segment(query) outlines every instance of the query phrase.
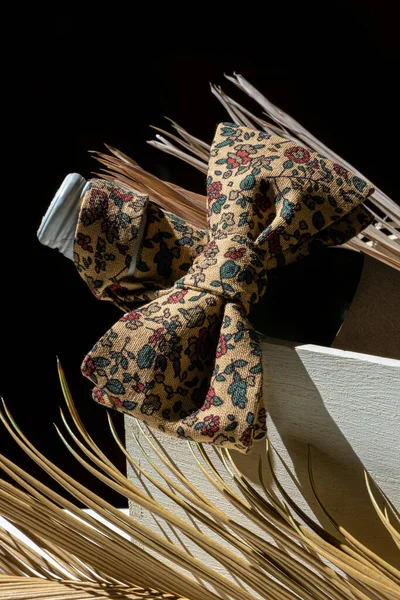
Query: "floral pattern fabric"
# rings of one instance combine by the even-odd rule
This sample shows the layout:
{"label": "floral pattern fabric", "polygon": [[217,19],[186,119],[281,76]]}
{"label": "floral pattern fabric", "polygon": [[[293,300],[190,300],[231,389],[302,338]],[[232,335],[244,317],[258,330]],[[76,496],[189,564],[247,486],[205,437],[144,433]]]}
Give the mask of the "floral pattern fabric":
{"label": "floral pattern fabric", "polygon": [[[374,191],[370,184],[315,152],[282,138],[230,123],[222,123],[218,127],[211,149],[207,182],[208,232],[196,230],[181,220],[146,203],[146,198],[103,181],[95,181],[85,197],[77,229],[75,263],[95,294],[112,299],[128,311],[95,345],[83,362],[82,371],[94,384],[93,396],[96,401],[132,415],[171,435],[195,441],[212,443],[249,453],[255,441],[266,436],[265,415],[262,394],[262,353],[259,339],[247,317],[251,305],[265,294],[269,269],[281,267],[325,246],[341,244],[357,234],[373,220],[361,203]],[[145,213],[151,217],[139,252],[133,277],[127,275],[128,257],[132,256],[138,229]]]}
{"label": "floral pattern fabric", "polygon": [[[90,181],[81,205],[80,216],[74,246],[74,260],[76,268],[96,298],[110,301],[125,312],[137,305],[152,300],[188,271],[194,259],[203,249],[208,242],[208,232],[193,227],[175,215],[164,211],[153,203],[148,201],[148,197],[103,180],[94,179]],[[134,253],[137,254],[135,271],[132,276],[128,274]],[[139,232],[144,219],[145,225],[143,232]],[[140,237],[143,241],[139,249],[137,246]]]}

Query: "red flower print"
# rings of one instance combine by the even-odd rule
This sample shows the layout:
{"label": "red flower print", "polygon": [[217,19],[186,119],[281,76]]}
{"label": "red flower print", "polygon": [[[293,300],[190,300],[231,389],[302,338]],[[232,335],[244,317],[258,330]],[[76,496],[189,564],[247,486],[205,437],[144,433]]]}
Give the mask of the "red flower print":
{"label": "red flower print", "polygon": [[94,399],[98,402],[104,404],[105,402],[104,396],[104,392],[99,388],[95,387],[93,390],[92,394]]}
{"label": "red flower print", "polygon": [[112,404],[115,406],[121,407],[123,405],[123,401],[119,398],[114,396],[109,396],[109,398]]}
{"label": "red flower print", "polygon": [[217,181],[210,184],[207,189],[207,193],[208,199],[209,201],[218,199],[220,197],[222,189],[222,183],[218,181]]}
{"label": "red flower print", "polygon": [[222,333],[219,338],[219,339],[216,351],[216,357],[218,358],[226,354],[227,352],[227,342],[225,337]]}
{"label": "red flower print", "polygon": [[231,247],[224,255],[224,257],[229,258],[236,260],[242,258],[246,253],[246,248],[242,247],[242,248],[235,249],[235,247]]}
{"label": "red flower print", "polygon": [[239,150],[234,154],[236,155],[230,154],[227,160],[227,165],[232,169],[234,169],[242,165],[246,165],[251,160],[248,152],[247,151],[242,149],[243,150]]}
{"label": "red flower print", "polygon": [[94,364],[93,359],[89,356],[87,356],[84,361],[84,363],[81,370],[83,374],[84,375],[88,377],[89,377],[95,372],[96,368]]}
{"label": "red flower print", "polygon": [[240,166],[240,164],[235,158],[231,157],[230,156],[227,160],[227,164],[233,169],[234,169]]}
{"label": "red flower print", "polygon": [[252,438],[252,430],[251,428],[247,428],[244,432],[240,438],[240,440],[245,447],[246,447],[250,446]]}
{"label": "red flower print", "polygon": [[107,192],[105,191],[100,189],[92,188],[90,194],[90,201],[101,200],[106,200],[108,199]]}
{"label": "red flower print", "polygon": [[90,236],[86,235],[85,235],[81,232],[79,232],[76,240],[78,245],[82,247],[82,249],[91,253],[93,253],[93,248],[91,244],[90,245],[91,240]]}
{"label": "red flower print", "polygon": [[122,322],[131,322],[137,320],[138,320],[141,318],[141,314],[138,313],[134,311],[131,311],[131,312],[124,315],[120,320]]}
{"label": "red flower print", "polygon": [[172,293],[168,298],[168,302],[172,304],[173,303],[175,304],[181,302],[185,296],[188,292],[188,290],[179,290],[179,291]]}
{"label": "red flower print", "polygon": [[268,248],[269,246],[269,251],[272,256],[278,253],[282,250],[282,247],[280,241],[280,236],[274,231],[273,231],[267,236]]}
{"label": "red flower print", "polygon": [[244,165],[248,163],[250,161],[250,157],[248,152],[245,150],[238,150],[236,153],[237,156],[241,159],[241,163]]}
{"label": "red flower print", "polygon": [[201,434],[204,435],[211,437],[219,430],[219,426],[220,420],[219,416],[210,415],[206,417],[205,418],[202,424],[201,430]]}
{"label": "red flower print", "polygon": [[210,387],[207,393],[204,404],[199,408],[203,411],[204,411],[208,409],[212,406],[214,402],[213,402],[216,395],[215,391],[213,387]]}
{"label": "red flower print", "polygon": [[348,176],[348,172],[345,168],[338,164],[334,164],[333,167],[334,170],[340,178],[341,177],[347,178]]}
{"label": "red flower print", "polygon": [[154,332],[152,336],[148,340],[150,344],[156,343],[162,340],[163,338],[163,334],[165,331],[165,327],[161,327],[154,331]]}
{"label": "red flower print", "polygon": [[294,146],[294,147],[287,149],[284,153],[285,156],[297,164],[301,164],[309,161],[310,157],[310,152],[306,149],[300,146]]}
{"label": "red flower print", "polygon": [[115,187],[114,187],[112,191],[113,196],[115,196],[124,202],[128,202],[132,200],[133,198],[133,194],[130,192],[123,193],[120,191]]}
{"label": "red flower print", "polygon": [[145,388],[144,384],[143,384],[139,382],[139,383],[135,386],[133,388],[136,393],[140,393],[144,392]]}
{"label": "red flower print", "polygon": [[262,211],[264,212],[271,207],[272,203],[268,196],[259,193],[255,195],[255,203],[258,208]]}

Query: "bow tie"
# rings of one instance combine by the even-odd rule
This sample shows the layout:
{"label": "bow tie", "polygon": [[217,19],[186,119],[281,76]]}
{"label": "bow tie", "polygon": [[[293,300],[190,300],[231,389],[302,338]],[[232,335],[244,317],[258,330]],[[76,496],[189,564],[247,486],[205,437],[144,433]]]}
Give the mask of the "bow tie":
{"label": "bow tie", "polygon": [[[266,291],[268,270],[291,263],[322,247],[340,244],[355,236],[371,222],[371,216],[361,204],[374,190],[371,185],[317,153],[279,137],[232,124],[220,124],[211,147],[207,182],[208,232],[197,230],[180,219],[151,205],[146,208],[147,198],[110,183],[95,180],[83,199],[75,244],[75,264],[96,295],[113,300],[128,311],[95,345],[83,362],[82,371],[95,385],[93,396],[96,401],[138,418],[168,434],[198,442],[212,443],[249,453],[254,442],[266,436],[265,415],[262,394],[262,354],[259,338],[247,317],[251,304],[258,302]],[[140,229],[145,232],[142,243],[138,242]],[[134,302],[143,305],[132,311]],[[145,213],[147,230],[143,225]]]}

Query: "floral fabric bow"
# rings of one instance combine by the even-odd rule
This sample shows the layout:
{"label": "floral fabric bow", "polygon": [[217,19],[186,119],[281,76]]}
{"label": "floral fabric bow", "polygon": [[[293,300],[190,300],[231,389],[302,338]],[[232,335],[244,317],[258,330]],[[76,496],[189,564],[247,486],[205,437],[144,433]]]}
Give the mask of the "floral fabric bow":
{"label": "floral fabric bow", "polygon": [[[94,180],[83,201],[75,241],[75,264],[95,294],[113,301],[127,312],[95,345],[83,362],[82,372],[96,384],[92,394],[97,402],[130,414],[171,435],[196,441],[218,444],[249,453],[255,440],[263,438],[266,433],[262,375],[262,353],[259,339],[247,317],[251,303],[257,303],[266,291],[268,270],[293,262],[324,246],[341,244],[356,235],[371,222],[371,216],[361,204],[374,190],[370,184],[318,154],[282,138],[232,124],[219,124],[211,149],[207,183],[209,232],[195,229],[182,220],[155,207],[145,197],[106,182]],[[142,227],[143,242],[137,244]],[[143,304],[134,310],[135,303]]]}

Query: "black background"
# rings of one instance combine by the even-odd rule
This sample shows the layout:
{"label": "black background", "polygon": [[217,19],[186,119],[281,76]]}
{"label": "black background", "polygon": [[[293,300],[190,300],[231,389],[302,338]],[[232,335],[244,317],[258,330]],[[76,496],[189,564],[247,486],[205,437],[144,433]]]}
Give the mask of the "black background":
{"label": "black background", "polygon": [[[12,35],[2,57],[5,82],[3,126],[10,129],[10,140],[2,143],[6,154],[3,173],[1,356],[0,391],[23,431],[42,452],[120,507],[126,502],[90,479],[84,470],[80,470],[58,439],[51,423],[60,421],[58,406],[64,405],[55,367],[59,355],[81,416],[90,433],[123,469],[124,463],[108,433],[105,411],[90,399],[90,384],[80,373],[80,363],[91,346],[120,315],[116,308],[95,300],[68,260],[36,241],[36,231],[52,197],[66,174],[77,171],[88,178],[96,165],[86,150],[102,149],[104,141],[122,150],[155,174],[201,193],[204,189],[204,177],[191,168],[145,144],[154,135],[149,125],[167,126],[163,114],[175,120],[197,136],[210,143],[217,123],[227,115],[209,90],[209,82],[221,84],[226,92],[256,111],[257,107],[223,77],[236,71],[356,167],[395,200],[398,196],[398,97],[399,53],[398,18],[393,12],[394,3],[349,1],[325,3],[283,3],[276,9],[270,1],[261,8],[249,3],[221,4],[219,13],[207,5],[185,4],[177,11],[155,5],[145,12],[139,2],[124,11],[112,8],[83,20],[81,12],[59,7],[59,14],[23,14],[24,23],[10,24]],[[34,474],[40,475],[1,427],[0,451]],[[122,417],[117,414],[114,419],[123,436]]]}

